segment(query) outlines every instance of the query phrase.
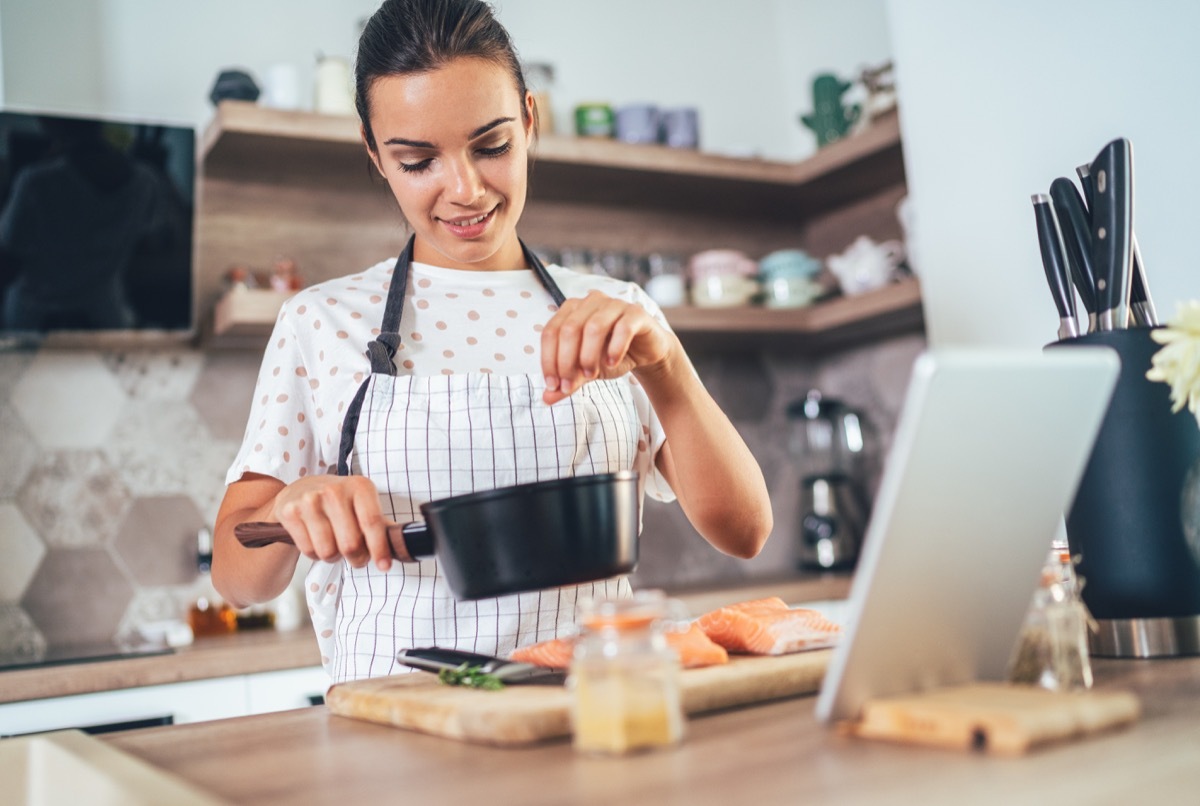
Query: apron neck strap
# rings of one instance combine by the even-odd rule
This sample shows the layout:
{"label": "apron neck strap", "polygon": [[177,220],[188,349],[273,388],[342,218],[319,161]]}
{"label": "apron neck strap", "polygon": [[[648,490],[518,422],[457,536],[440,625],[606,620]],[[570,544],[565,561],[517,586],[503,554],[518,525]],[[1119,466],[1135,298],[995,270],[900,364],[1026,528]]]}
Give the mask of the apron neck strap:
{"label": "apron neck strap", "polygon": [[[415,234],[410,239],[398,257],[392,275],[379,335],[367,344],[366,353],[370,361],[372,374],[396,375],[393,359],[401,341],[399,329],[412,258],[415,239]],[[523,242],[519,241],[526,262],[557,305],[561,306],[566,298],[541,261]]]}

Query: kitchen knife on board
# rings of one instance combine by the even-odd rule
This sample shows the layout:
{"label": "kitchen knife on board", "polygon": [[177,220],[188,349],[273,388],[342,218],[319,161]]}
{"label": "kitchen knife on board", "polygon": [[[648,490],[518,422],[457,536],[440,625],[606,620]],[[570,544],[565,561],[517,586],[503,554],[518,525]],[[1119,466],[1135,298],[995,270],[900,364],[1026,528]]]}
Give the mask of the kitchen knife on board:
{"label": "kitchen knife on board", "polygon": [[1132,270],[1132,188],[1130,183],[1132,156],[1128,139],[1118,138],[1105,145],[1091,164],[1090,173],[1093,190],[1093,202],[1091,211],[1092,263],[1096,281],[1097,325],[1100,331],[1124,329],[1128,325]]}
{"label": "kitchen knife on board", "polygon": [[493,676],[505,684],[563,685],[566,678],[566,670],[541,667],[532,664],[515,662],[502,658],[459,650],[437,647],[401,649],[396,658],[401,664],[426,671],[437,672],[444,670],[456,670],[464,665]]}
{"label": "kitchen knife on board", "polygon": [[1068,275],[1069,271],[1066,262],[1066,250],[1050,197],[1046,194],[1033,194],[1032,199],[1043,266],[1053,299],[1059,315],[1058,339],[1062,340],[1079,336],[1075,301],[1075,294]]}
{"label": "kitchen knife on board", "polygon": [[[1152,327],[1160,325],[1150,291],[1135,231],[1131,227],[1130,236],[1132,251],[1132,276],[1130,290],[1130,314],[1132,322],[1137,326]],[[1090,172],[1090,164],[1079,165],[1076,170],[1083,188],[1083,194],[1090,212],[1094,190]],[[1131,166],[1130,179],[1130,188],[1134,185]]]}
{"label": "kitchen knife on board", "polygon": [[1088,314],[1088,332],[1094,332],[1097,326],[1096,319],[1097,304],[1095,275],[1093,271],[1090,226],[1085,205],[1074,183],[1069,178],[1059,177],[1052,184],[1049,193],[1066,249],[1067,261],[1071,276],[1084,308]]}

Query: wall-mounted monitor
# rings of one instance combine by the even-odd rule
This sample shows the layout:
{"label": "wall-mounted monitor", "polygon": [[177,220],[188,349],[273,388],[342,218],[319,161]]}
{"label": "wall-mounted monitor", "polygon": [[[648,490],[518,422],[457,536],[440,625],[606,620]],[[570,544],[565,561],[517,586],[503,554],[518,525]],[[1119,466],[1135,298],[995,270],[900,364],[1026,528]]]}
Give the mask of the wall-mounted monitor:
{"label": "wall-mounted monitor", "polygon": [[0,110],[0,345],[37,343],[65,335],[67,343],[87,343],[102,333],[137,337],[151,333],[188,336],[195,332],[193,245],[196,157],[194,128],[103,118]]}

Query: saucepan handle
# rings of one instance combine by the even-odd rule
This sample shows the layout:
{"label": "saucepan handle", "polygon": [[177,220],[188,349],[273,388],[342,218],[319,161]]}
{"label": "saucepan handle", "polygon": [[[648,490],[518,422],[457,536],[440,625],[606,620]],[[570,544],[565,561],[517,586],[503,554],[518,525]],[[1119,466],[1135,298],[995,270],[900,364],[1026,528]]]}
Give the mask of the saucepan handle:
{"label": "saucepan handle", "polygon": [[[432,536],[424,522],[417,521],[402,525],[396,524],[387,527],[387,535],[392,547],[393,557],[400,558],[406,556],[417,558],[434,555],[434,544]],[[294,544],[292,537],[281,524],[269,522],[247,522],[236,525],[234,530],[235,536],[244,547],[257,548],[276,543]]]}

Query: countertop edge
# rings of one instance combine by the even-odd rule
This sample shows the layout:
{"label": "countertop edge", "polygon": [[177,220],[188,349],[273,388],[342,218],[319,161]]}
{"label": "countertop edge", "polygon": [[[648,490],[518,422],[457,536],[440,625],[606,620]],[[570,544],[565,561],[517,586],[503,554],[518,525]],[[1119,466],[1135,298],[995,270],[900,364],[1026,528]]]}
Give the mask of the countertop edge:
{"label": "countertop edge", "polygon": [[[320,654],[310,626],[306,624],[288,632],[258,631],[219,637],[198,639],[191,645],[168,654],[35,667],[0,672],[0,704],[277,671],[320,666]],[[692,616],[735,602],[777,595],[792,604],[847,597],[850,583],[849,575],[830,574],[780,579],[747,580],[720,586],[668,589],[670,595],[681,600]]]}

